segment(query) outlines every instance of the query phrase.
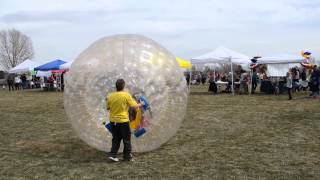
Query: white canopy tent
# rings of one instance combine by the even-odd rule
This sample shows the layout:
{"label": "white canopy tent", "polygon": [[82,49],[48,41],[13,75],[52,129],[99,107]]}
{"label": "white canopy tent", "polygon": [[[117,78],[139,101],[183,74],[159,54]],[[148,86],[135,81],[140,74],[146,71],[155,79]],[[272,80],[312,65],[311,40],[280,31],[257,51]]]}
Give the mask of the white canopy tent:
{"label": "white canopy tent", "polygon": [[258,59],[258,63],[261,64],[276,64],[287,63],[285,64],[292,63],[298,63],[302,62],[303,58],[303,57],[299,55],[289,54],[277,54],[275,55],[267,56],[261,57],[263,58]]}
{"label": "white canopy tent", "polygon": [[267,66],[267,75],[270,76],[275,77],[286,76],[286,74],[290,68],[297,66],[300,66],[300,62],[302,62],[304,58],[299,55],[289,54],[276,54],[276,55],[261,57],[263,58],[258,59],[258,64],[266,64]]}
{"label": "white canopy tent", "polygon": [[309,62],[316,65],[319,67],[320,67],[320,59],[318,58],[319,59],[312,58],[312,62]]}
{"label": "white canopy tent", "polygon": [[35,62],[28,59],[26,60],[20,64],[13,68],[9,70],[9,73],[27,73],[33,71],[35,67],[39,66],[40,64]]}
{"label": "white canopy tent", "polygon": [[268,77],[282,77],[286,76],[286,74],[288,71],[290,69],[297,66],[300,66],[300,64],[296,63],[290,63],[288,64],[282,63],[280,64],[268,64],[267,67],[267,72],[266,72]]}
{"label": "white canopy tent", "polygon": [[245,55],[234,51],[224,47],[221,46],[216,49],[215,50],[200,56],[195,58],[192,58],[191,61],[192,64],[200,64],[217,63],[221,63],[219,64],[225,63],[229,63],[231,62],[237,64],[245,64],[249,63],[251,58]]}
{"label": "white canopy tent", "polygon": [[37,71],[36,77],[50,77],[52,73],[51,71]]}
{"label": "white canopy tent", "polygon": [[235,64],[246,65],[250,63],[250,60],[251,58],[245,55],[234,51],[227,48],[220,46],[222,47],[219,47],[213,51],[205,54],[198,57],[194,58],[191,59],[191,63],[194,65],[201,64],[207,64],[214,63],[225,64],[229,63],[231,67],[232,75],[231,74],[232,80],[232,92],[234,96],[233,77],[233,63]]}

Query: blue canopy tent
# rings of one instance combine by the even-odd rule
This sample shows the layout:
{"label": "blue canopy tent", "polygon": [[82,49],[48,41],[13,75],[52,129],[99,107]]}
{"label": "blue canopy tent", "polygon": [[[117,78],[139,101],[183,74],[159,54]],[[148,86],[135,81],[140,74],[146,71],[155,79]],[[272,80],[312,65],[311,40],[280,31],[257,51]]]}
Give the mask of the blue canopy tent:
{"label": "blue canopy tent", "polygon": [[46,71],[55,70],[59,70],[60,65],[65,64],[66,62],[62,60],[57,59],[55,60],[42,65],[35,68],[33,69],[36,71]]}
{"label": "blue canopy tent", "polygon": [[[45,72],[52,71],[50,72],[54,71],[59,70],[60,65],[64,64],[67,62],[57,59],[56,60],[49,62],[40,66],[34,68],[35,71],[38,71],[37,74],[42,71],[47,71]],[[43,83],[44,86],[41,86],[45,89],[50,90],[63,90],[63,85],[62,87],[63,82],[61,80],[61,75],[62,74],[58,73],[55,79],[53,75],[51,80],[53,81],[49,83]]]}

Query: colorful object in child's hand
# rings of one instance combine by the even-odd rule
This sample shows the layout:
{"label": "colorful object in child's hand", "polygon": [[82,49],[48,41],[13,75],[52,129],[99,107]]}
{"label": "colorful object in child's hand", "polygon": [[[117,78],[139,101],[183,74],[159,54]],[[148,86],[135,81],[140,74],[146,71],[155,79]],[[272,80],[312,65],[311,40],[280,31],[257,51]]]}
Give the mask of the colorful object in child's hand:
{"label": "colorful object in child's hand", "polygon": [[135,120],[136,118],[137,112],[136,108],[132,107],[130,107],[128,113],[129,111],[129,120],[130,122]]}
{"label": "colorful object in child's hand", "polygon": [[140,126],[141,118],[141,109],[136,109],[136,114],[135,119],[130,121],[130,128],[132,129],[136,129]]}
{"label": "colorful object in child's hand", "polygon": [[105,126],[108,130],[111,134],[112,132],[111,124],[109,123],[107,124],[105,124]]}
{"label": "colorful object in child's hand", "polygon": [[141,136],[146,133],[146,129],[149,125],[149,124],[144,118],[144,113],[145,111],[150,109],[150,107],[149,103],[144,96],[140,96],[138,99],[138,100],[142,105],[142,107],[137,109],[136,110],[136,114],[134,119],[130,120],[130,127],[134,132],[134,136],[137,138]]}
{"label": "colorful object in child's hand", "polygon": [[138,130],[134,132],[135,137],[138,138],[144,134],[146,133],[146,132],[145,128],[139,128]]}
{"label": "colorful object in child's hand", "polygon": [[144,96],[140,96],[138,100],[139,100],[139,102],[143,104],[142,108],[144,112],[145,111],[149,108],[149,103]]}

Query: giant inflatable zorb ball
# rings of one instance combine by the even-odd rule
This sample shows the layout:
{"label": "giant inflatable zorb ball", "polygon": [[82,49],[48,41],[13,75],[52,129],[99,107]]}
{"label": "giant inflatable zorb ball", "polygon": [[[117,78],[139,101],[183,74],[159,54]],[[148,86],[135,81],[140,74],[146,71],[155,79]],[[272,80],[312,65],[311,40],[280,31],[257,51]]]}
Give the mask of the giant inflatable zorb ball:
{"label": "giant inflatable zorb ball", "polygon": [[91,146],[102,151],[110,151],[112,139],[112,134],[108,131],[103,122],[109,123],[109,113],[106,109],[106,95],[115,91],[115,81],[120,78],[124,79],[126,84],[124,89],[137,97],[141,97],[147,100],[149,106],[141,112],[142,116],[139,119],[139,124],[132,131],[132,147],[134,152],[143,152],[153,150],[157,148],[167,141],[176,133],[184,118],[187,102],[187,90],[185,78],[174,57],[170,52],[154,41],[143,36],[137,35],[117,35],[103,38],[95,42],[80,54],[74,62],[65,76],[64,106],[68,117],[77,135],[84,141]]}

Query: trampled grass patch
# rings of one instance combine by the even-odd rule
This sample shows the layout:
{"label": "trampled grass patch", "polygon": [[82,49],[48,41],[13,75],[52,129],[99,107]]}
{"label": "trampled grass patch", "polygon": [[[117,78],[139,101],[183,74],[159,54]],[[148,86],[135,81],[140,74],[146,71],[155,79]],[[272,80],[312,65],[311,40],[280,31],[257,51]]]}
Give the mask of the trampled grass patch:
{"label": "trampled grass patch", "polygon": [[97,151],[84,143],[76,136],[66,118],[63,106],[63,94],[58,92],[21,91],[17,92],[0,91],[0,179],[6,179],[70,179],[112,179],[123,178],[186,179],[319,179],[320,172],[320,100],[312,99],[305,93],[294,93],[294,100],[288,101],[285,95],[276,96],[272,95],[238,95],[233,97],[225,94],[215,95],[201,93],[201,89],[195,89],[189,98],[188,109],[184,122],[176,135],[167,143],[160,148],[152,152],[135,154],[135,162],[125,163],[109,163],[104,152]]}

